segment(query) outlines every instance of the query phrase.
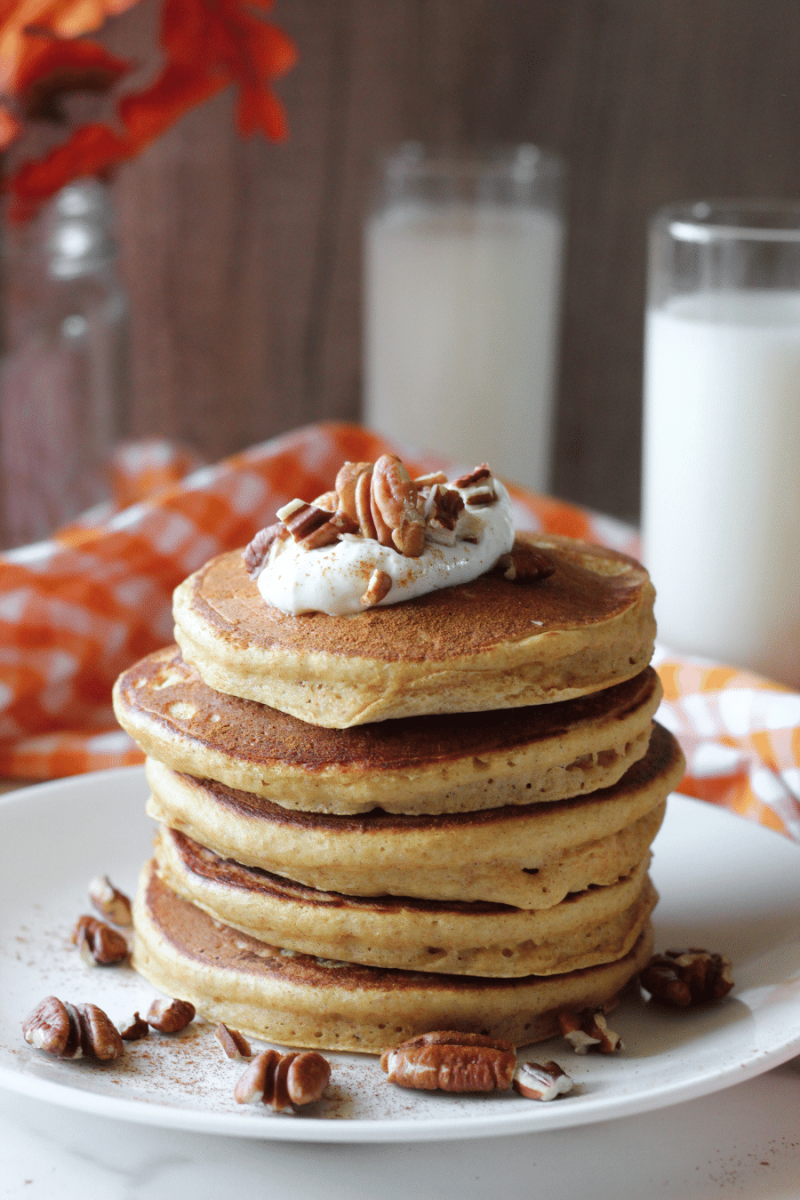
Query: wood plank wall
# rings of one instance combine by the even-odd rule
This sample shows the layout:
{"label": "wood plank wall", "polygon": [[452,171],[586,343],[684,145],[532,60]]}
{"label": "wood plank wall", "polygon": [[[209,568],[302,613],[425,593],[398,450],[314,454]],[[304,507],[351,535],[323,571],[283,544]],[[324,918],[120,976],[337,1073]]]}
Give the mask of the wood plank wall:
{"label": "wood plank wall", "polygon": [[[134,433],[162,432],[194,442],[213,458],[317,417],[358,418],[360,400],[360,239],[376,151],[409,137],[435,142],[532,141],[557,151],[567,160],[569,233],[554,492],[619,516],[635,518],[638,512],[641,367],[645,232],[648,214],[665,202],[698,196],[800,195],[800,12],[796,0],[277,0],[273,18],[297,40],[300,65],[279,86],[291,117],[292,139],[282,147],[236,140],[228,95],[192,114],[122,174],[117,188],[126,275],[134,310]],[[114,36],[117,48],[136,52],[144,35],[141,20],[122,24]]]}

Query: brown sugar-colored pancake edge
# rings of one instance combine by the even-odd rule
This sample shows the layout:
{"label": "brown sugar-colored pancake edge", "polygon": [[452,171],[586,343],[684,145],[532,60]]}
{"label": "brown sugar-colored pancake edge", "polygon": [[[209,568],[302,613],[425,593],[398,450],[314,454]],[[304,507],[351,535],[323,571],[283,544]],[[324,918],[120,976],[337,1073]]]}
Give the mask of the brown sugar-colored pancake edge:
{"label": "brown sugar-colored pancake edge", "polygon": [[560,973],[618,959],[631,949],[658,899],[646,876],[649,853],[623,878],[605,887],[588,889],[548,909],[532,912],[498,904],[445,902],[393,897],[361,898],[310,889],[265,872],[223,860],[179,834],[163,829],[155,845],[158,874],[175,893],[199,906],[212,917],[264,941],[308,954],[377,966],[496,977]]}
{"label": "brown sugar-colored pancake edge", "polygon": [[344,814],[382,807],[387,811],[420,813],[464,811],[513,803],[549,802],[613,784],[646,749],[653,715],[662,694],[657,674],[650,668],[616,686],[568,701],[498,711],[405,718],[343,730],[320,728],[258,703],[213,691],[183,660],[176,646],[153,653],[122,674],[114,688],[114,703],[119,722],[148,754],[178,771],[216,779],[232,787],[266,797],[285,806]]}
{"label": "brown sugar-colored pancake edge", "polygon": [[559,902],[569,890],[607,881],[617,863],[618,873],[645,853],[636,825],[643,821],[647,845],[660,824],[665,798],[679,783],[685,762],[675,738],[656,722],[648,751],[614,786],[582,797],[547,805],[513,806],[438,816],[400,816],[379,811],[346,817],[291,811],[259,797],[176,773],[152,759],[145,764],[152,794],[147,811],[154,819],[179,830],[222,857],[269,870],[315,888],[359,895],[389,894],[439,899],[490,900],[534,909]]}
{"label": "brown sugar-colored pancake edge", "polygon": [[410,715],[491,710],[568,699],[617,683],[642,671],[651,657],[655,632],[652,585],[643,567],[622,554],[552,535],[519,534],[519,540],[544,548],[557,562],[551,577],[526,585],[509,582],[498,572],[488,572],[470,583],[435,591],[416,599],[341,618],[318,613],[288,616],[266,604],[244,568],[240,551],[213,560],[178,587],[174,596],[175,636],[184,656],[214,689],[271,705],[311,723],[339,728]]}
{"label": "brown sugar-colored pancake edge", "polygon": [[148,863],[143,872],[134,908],[135,936],[133,962],[138,972],[163,993],[188,999],[205,1019],[224,1022],[251,1036],[285,1045],[373,1053],[434,1028],[486,1033],[523,1046],[557,1034],[559,1011],[611,1007],[619,994],[650,958],[653,942],[651,926],[646,926],[633,948],[619,961],[558,976],[491,979],[383,969],[320,959],[296,953],[287,953],[215,922],[194,905],[180,899],[163,884]]}

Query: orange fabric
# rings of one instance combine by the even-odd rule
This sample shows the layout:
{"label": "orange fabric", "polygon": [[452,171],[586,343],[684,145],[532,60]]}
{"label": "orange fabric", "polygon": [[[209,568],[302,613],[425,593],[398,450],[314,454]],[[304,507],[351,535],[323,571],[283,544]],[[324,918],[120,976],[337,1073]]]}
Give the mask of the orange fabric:
{"label": "orange fabric", "polygon": [[[0,776],[23,778],[54,777],[142,761],[140,751],[115,725],[110,704],[111,687],[118,673],[143,655],[172,639],[171,590],[212,555],[245,544],[259,527],[272,522],[276,509],[293,497],[311,498],[329,489],[342,460],[373,460],[392,446],[360,427],[329,423],[302,428],[209,467],[198,467],[190,452],[159,441],[125,447],[117,457],[115,479],[123,507],[95,510],[45,542],[0,554]],[[749,673],[676,657],[659,647],[655,661],[666,691],[658,718],[679,736],[690,768],[680,789],[800,839],[800,695]],[[511,486],[516,526],[584,537],[635,554],[638,546],[635,529],[609,518]],[[443,457],[405,458],[412,470],[421,472],[448,465]]]}

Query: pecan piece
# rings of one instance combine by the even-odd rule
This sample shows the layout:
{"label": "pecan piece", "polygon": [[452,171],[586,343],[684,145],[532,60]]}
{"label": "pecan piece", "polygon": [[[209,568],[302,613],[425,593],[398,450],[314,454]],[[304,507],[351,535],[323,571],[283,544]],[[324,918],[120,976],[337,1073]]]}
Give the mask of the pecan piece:
{"label": "pecan piece", "polygon": [[447,545],[456,545],[458,519],[464,508],[464,502],[459,492],[436,483],[432,489],[425,509],[427,516],[426,535],[430,540]]}
{"label": "pecan piece", "polygon": [[234,1097],[238,1103],[262,1103],[277,1113],[312,1103],[320,1099],[330,1079],[330,1065],[324,1057],[315,1051],[283,1054],[271,1048],[255,1056],[235,1086]]}
{"label": "pecan piece", "polygon": [[413,482],[418,492],[424,489],[429,489],[438,484],[447,484],[447,476],[443,471],[432,472],[422,476],[416,477]]}
{"label": "pecan piece", "polygon": [[567,1094],[574,1088],[573,1080],[555,1061],[549,1060],[543,1064],[528,1062],[521,1064],[513,1077],[512,1086],[521,1096],[538,1101],[550,1101],[562,1094]]}
{"label": "pecan piece", "polygon": [[487,463],[483,463],[475,467],[472,472],[467,473],[459,477],[454,481],[452,486],[462,489],[467,489],[483,483],[492,477],[492,473]]}
{"label": "pecan piece", "polygon": [[117,926],[128,927],[132,925],[131,906],[130,899],[122,892],[113,885],[107,876],[98,876],[91,880],[88,889],[89,898],[94,907],[107,919]]}
{"label": "pecan piece", "polygon": [[556,571],[555,561],[544,551],[534,547],[516,543],[510,553],[502,555],[496,564],[507,580],[519,583],[529,583],[547,578]]}
{"label": "pecan piece", "polygon": [[244,565],[250,578],[254,580],[258,577],[276,540],[286,535],[285,525],[279,522],[259,530],[243,552]]}
{"label": "pecan piece", "polygon": [[139,1040],[147,1036],[149,1032],[149,1023],[141,1017],[137,1010],[132,1016],[120,1024],[119,1029],[120,1036],[123,1041],[132,1041]]}
{"label": "pecan piece", "polygon": [[609,1029],[604,1014],[600,1011],[587,1010],[578,1014],[566,1010],[558,1015],[558,1023],[562,1034],[577,1054],[585,1054],[591,1049],[597,1049],[600,1053],[611,1054],[625,1048],[619,1035]]}
{"label": "pecan piece", "polygon": [[102,1061],[116,1060],[123,1052],[123,1042],[117,1030],[103,1010],[90,1003],[74,1005],[60,1001],[57,997],[51,996],[44,999],[27,1017],[22,1026],[24,1039],[36,1048],[60,1058],[69,1059],[92,1057]]}
{"label": "pecan piece", "polygon": [[78,948],[82,960],[89,966],[117,964],[125,960],[129,953],[128,943],[122,934],[107,924],[90,915],[81,915],[73,931],[71,940]]}
{"label": "pecan piece", "polygon": [[249,1043],[239,1031],[231,1029],[223,1023],[219,1023],[215,1031],[215,1035],[227,1057],[231,1059],[252,1058],[252,1051]]}
{"label": "pecan piece", "polygon": [[493,488],[486,488],[469,493],[465,503],[471,507],[487,507],[497,502],[497,494]]}
{"label": "pecan piece", "polygon": [[152,1003],[146,1015],[147,1024],[161,1033],[172,1034],[180,1032],[188,1026],[195,1016],[195,1008],[190,1002],[179,999],[157,1000]]}
{"label": "pecan piece", "polygon": [[690,948],[686,950],[668,950],[663,954],[655,955],[640,974],[640,982],[656,1002],[682,1008],[718,1001],[728,994],[734,985],[731,975],[731,962],[723,955],[698,948]]}
{"label": "pecan piece", "polygon": [[365,606],[372,606],[376,605],[387,596],[392,587],[392,578],[388,573],[377,568],[371,573],[367,589],[360,599],[360,603]]}
{"label": "pecan piece", "polygon": [[379,542],[386,546],[392,546],[406,557],[419,557],[423,551],[425,538],[425,521],[417,506],[417,492],[408,472],[399,457],[387,454],[381,456],[376,463],[372,475],[371,498],[372,514]]}
{"label": "pecan piece", "polygon": [[457,1093],[506,1090],[510,1087],[516,1066],[516,1054],[512,1043],[483,1035],[446,1031],[434,1031],[408,1040],[384,1051],[381,1057],[381,1066],[388,1076],[388,1080],[402,1087],[426,1090],[440,1090]]}

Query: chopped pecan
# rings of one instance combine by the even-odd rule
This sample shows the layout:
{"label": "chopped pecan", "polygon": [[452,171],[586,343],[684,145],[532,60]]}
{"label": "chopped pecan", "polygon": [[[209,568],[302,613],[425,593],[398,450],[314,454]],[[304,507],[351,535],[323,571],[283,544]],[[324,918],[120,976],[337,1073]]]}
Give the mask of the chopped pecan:
{"label": "chopped pecan", "polygon": [[330,1079],[330,1063],[316,1051],[282,1054],[272,1048],[255,1056],[235,1086],[234,1095],[238,1103],[261,1103],[277,1112],[288,1110],[315,1102],[320,1099]]}
{"label": "chopped pecan", "polygon": [[123,1042],[117,1030],[103,1010],[92,1004],[74,1005],[60,1001],[57,997],[51,996],[44,999],[27,1017],[22,1027],[25,1040],[34,1047],[60,1058],[69,1059],[92,1057],[102,1061],[116,1060],[123,1052]]}
{"label": "chopped pecan", "polygon": [[336,512],[338,507],[338,498],[336,490],[330,490],[315,498],[312,502],[314,506],[330,512]]}
{"label": "chopped pecan", "polygon": [[686,950],[668,950],[663,954],[655,955],[640,974],[640,982],[656,1002],[680,1008],[718,1001],[728,994],[734,985],[730,972],[732,963],[720,954],[697,948],[690,948]]}
{"label": "chopped pecan", "polygon": [[163,1033],[172,1034],[180,1032],[188,1026],[195,1016],[195,1009],[192,1003],[179,999],[157,1000],[152,1003],[146,1015],[146,1020],[151,1027]]}
{"label": "chopped pecan", "polygon": [[279,538],[286,536],[286,527],[280,522],[259,530],[243,552],[244,565],[251,579],[256,579],[264,565],[274,542]]}
{"label": "chopped pecan", "polygon": [[465,1093],[509,1089],[516,1065],[515,1049],[511,1043],[483,1035],[446,1031],[436,1031],[415,1037],[384,1051],[381,1057],[381,1066],[392,1083],[408,1088]]}
{"label": "chopped pecan", "polygon": [[128,927],[132,925],[131,906],[130,899],[122,892],[113,885],[107,876],[98,876],[90,881],[88,892],[91,903],[103,916],[117,926]]}
{"label": "chopped pecan", "polygon": [[447,475],[443,472],[432,472],[414,479],[413,482],[418,492],[423,490],[432,488],[438,484],[447,484]]}
{"label": "chopped pecan", "polygon": [[483,463],[475,467],[472,472],[467,473],[454,480],[452,486],[462,489],[468,489],[486,481],[492,477],[492,473],[487,463]]}
{"label": "chopped pecan", "polygon": [[600,1053],[609,1054],[625,1048],[620,1036],[608,1028],[604,1014],[600,1011],[594,1011],[590,1009],[578,1014],[566,1010],[558,1015],[558,1023],[562,1034],[578,1054],[585,1054],[591,1049],[597,1049]]}
{"label": "chopped pecan", "polygon": [[472,507],[486,507],[497,502],[497,494],[493,488],[487,488],[472,492],[467,497],[466,504]]}
{"label": "chopped pecan", "polygon": [[365,606],[375,606],[388,595],[392,586],[392,578],[387,572],[376,568],[371,574],[367,589],[360,599],[360,603]]}
{"label": "chopped pecan", "polygon": [[502,555],[496,564],[507,580],[519,583],[529,583],[547,578],[556,571],[555,561],[545,551],[517,542],[510,553]]}
{"label": "chopped pecan", "polygon": [[432,488],[425,510],[427,518],[426,535],[430,540],[447,545],[454,545],[456,541],[458,519],[464,508],[464,502],[459,492],[437,483]]}
{"label": "chopped pecan", "polygon": [[562,1094],[568,1094],[574,1086],[571,1077],[552,1059],[543,1064],[528,1062],[521,1064],[516,1072],[512,1081],[513,1088],[524,1097],[539,1101],[550,1101]]}
{"label": "chopped pecan", "polygon": [[117,964],[125,960],[129,953],[128,943],[122,934],[107,924],[90,915],[81,915],[72,933],[72,942],[78,947],[82,960],[89,966]]}
{"label": "chopped pecan", "polygon": [[129,1018],[119,1026],[119,1033],[123,1041],[132,1041],[139,1040],[147,1036],[149,1032],[149,1024],[140,1015],[137,1010],[130,1019]]}
{"label": "chopped pecan", "polygon": [[372,513],[379,541],[382,545],[393,546],[402,554],[408,557],[418,557],[424,548],[425,534],[425,521],[417,506],[417,492],[408,472],[398,456],[386,454],[379,458],[373,470],[371,491]]}
{"label": "chopped pecan", "polygon": [[231,1059],[252,1058],[252,1051],[249,1043],[243,1035],[237,1030],[231,1029],[224,1023],[219,1023],[215,1031],[215,1035],[227,1057]]}

